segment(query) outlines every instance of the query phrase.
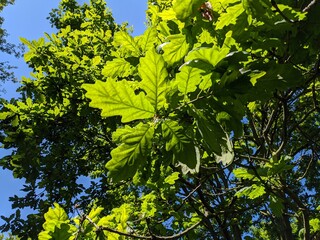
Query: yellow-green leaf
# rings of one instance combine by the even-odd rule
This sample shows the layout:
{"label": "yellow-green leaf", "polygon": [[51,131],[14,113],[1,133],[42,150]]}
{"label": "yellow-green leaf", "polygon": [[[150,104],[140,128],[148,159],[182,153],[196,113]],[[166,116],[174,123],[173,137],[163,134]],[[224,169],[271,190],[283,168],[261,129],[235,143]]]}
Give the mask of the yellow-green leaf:
{"label": "yellow-green leaf", "polygon": [[150,151],[152,143],[152,139],[154,134],[154,127],[148,124],[139,123],[136,127],[132,128],[127,126],[125,130],[119,130],[122,132],[116,134],[123,143],[120,145],[111,152],[112,159],[106,164],[106,167],[109,171],[109,177],[112,178],[114,182],[117,182],[132,177],[140,166],[146,163],[145,157],[148,151]]}
{"label": "yellow-green leaf", "polygon": [[200,6],[203,1],[204,0],[175,0],[173,4],[173,9],[175,12],[178,19],[183,21],[195,13]]}
{"label": "yellow-green leaf", "polygon": [[163,53],[164,60],[169,64],[167,65],[172,65],[182,60],[183,57],[188,53],[190,46],[190,40],[188,39],[188,35],[182,34],[174,34],[176,35],[171,35],[165,40],[169,42],[162,47],[164,54]]}
{"label": "yellow-green leaf", "polygon": [[175,184],[175,182],[178,178],[179,180],[179,174],[181,173],[177,172],[173,172],[172,174],[165,178],[164,182],[169,184],[171,185]]}
{"label": "yellow-green leaf", "polygon": [[167,71],[165,67],[165,63],[161,55],[157,54],[154,49],[150,49],[147,53],[145,57],[140,59],[140,64],[138,69],[141,80],[142,78],[141,85],[147,94],[147,98],[151,103],[156,111],[160,108],[164,106],[166,102],[166,92],[167,88],[166,79],[168,75]]}
{"label": "yellow-green leaf", "polygon": [[90,106],[93,107],[98,108],[102,110],[101,115],[104,117],[118,116],[116,115],[122,116],[122,122],[128,122],[139,119],[144,119],[153,117],[154,113],[155,113],[154,108],[142,92],[137,95],[135,94],[133,89],[129,86],[128,82],[124,80],[122,81],[116,82],[110,79],[106,82],[98,81],[94,84],[83,84],[83,88],[87,91],[86,96],[91,99]]}
{"label": "yellow-green leaf", "polygon": [[132,36],[130,36],[127,32],[123,31],[119,31],[114,34],[114,42],[116,46],[120,46],[126,50],[130,51],[132,55],[137,57],[140,56],[141,52],[139,48],[139,46],[135,41]]}
{"label": "yellow-green leaf", "polygon": [[102,74],[106,77],[116,78],[117,77],[122,77],[120,78],[126,77],[130,75],[132,71],[132,67],[130,63],[123,58],[116,58],[111,61],[107,61],[102,71]]}

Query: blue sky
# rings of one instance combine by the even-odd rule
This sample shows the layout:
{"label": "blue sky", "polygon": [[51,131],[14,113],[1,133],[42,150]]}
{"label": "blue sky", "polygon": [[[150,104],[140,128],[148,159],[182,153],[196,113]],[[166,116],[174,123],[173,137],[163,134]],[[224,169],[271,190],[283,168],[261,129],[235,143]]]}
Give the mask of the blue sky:
{"label": "blue sky", "polygon": [[[47,19],[46,19],[51,9],[57,7],[60,1],[58,0],[16,0],[14,5],[6,7],[0,15],[4,17],[5,19],[3,26],[9,34],[8,41],[12,43],[19,43],[19,37],[23,37],[29,40],[37,39],[43,36],[44,32],[50,33],[54,32]],[[145,12],[147,4],[147,0],[107,0],[107,5],[110,8],[117,23],[128,22],[129,26],[133,26],[134,30],[134,35],[138,35],[144,32]],[[0,169],[0,215],[8,215],[14,212],[11,208],[11,204],[8,200],[9,197],[14,195],[23,196],[23,193],[18,191],[22,188],[23,181],[13,178],[11,172]],[[18,67],[15,72],[16,77],[20,80],[22,76],[29,76],[30,70],[24,62],[23,58],[17,59],[2,53],[0,55],[0,61],[9,61],[13,65]],[[18,85],[8,83],[3,86],[7,93],[0,95],[8,100],[19,95],[14,91]],[[0,158],[9,152],[0,148]],[[79,0],[78,3],[83,3],[88,1],[83,0]],[[25,214],[29,212],[28,211],[21,212]],[[0,225],[4,222],[0,219]]]}

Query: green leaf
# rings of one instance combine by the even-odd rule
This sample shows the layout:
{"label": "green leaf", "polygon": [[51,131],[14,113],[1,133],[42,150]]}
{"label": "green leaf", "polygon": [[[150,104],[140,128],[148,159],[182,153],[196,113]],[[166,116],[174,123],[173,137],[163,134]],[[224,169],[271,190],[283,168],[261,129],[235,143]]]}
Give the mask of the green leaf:
{"label": "green leaf", "polygon": [[318,218],[312,218],[314,219],[310,219],[310,223],[311,231],[312,233],[319,232],[320,230],[320,219]]}
{"label": "green leaf", "polygon": [[219,79],[220,79],[220,74],[213,72],[208,74],[207,74],[203,76],[202,75],[202,80],[200,84],[199,83],[199,88],[204,91],[210,88],[211,88],[213,82]]}
{"label": "green leaf", "polygon": [[[273,14],[272,9],[272,5],[270,1],[268,0],[243,0],[243,8],[248,16],[248,22],[250,25],[252,21],[252,17],[264,21],[268,21],[268,17],[269,19]],[[235,14],[237,13],[235,12],[234,12]]]}
{"label": "green leaf", "polygon": [[173,9],[175,12],[178,19],[183,21],[195,13],[200,6],[203,1],[204,0],[176,0],[173,5]]}
{"label": "green leaf", "polygon": [[235,196],[240,197],[244,196],[249,198],[250,199],[255,199],[265,194],[266,193],[265,190],[264,186],[259,186],[255,184],[251,185],[253,186],[245,187],[243,188],[238,191],[235,195]]}
{"label": "green leaf", "polygon": [[38,240],[48,240],[52,239],[52,236],[51,236],[49,231],[43,231],[41,232],[40,232],[38,236]]}
{"label": "green leaf", "polygon": [[54,231],[52,235],[53,239],[66,240],[67,240],[72,236],[72,232],[76,230],[77,229],[71,229],[69,224],[64,223],[59,226],[56,226]]}
{"label": "green leaf", "polygon": [[201,82],[202,78],[202,74],[205,74],[205,71],[201,69],[194,67],[186,65],[184,65],[181,69],[181,71],[177,74],[176,75],[176,83],[178,87],[178,89],[187,99],[187,94],[191,92],[193,92],[197,89],[197,85]]}
{"label": "green leaf", "polygon": [[222,141],[226,141],[226,145],[221,145],[221,150],[222,148],[221,154],[215,154],[216,161],[219,163],[220,162],[225,165],[229,165],[234,159],[234,152],[232,142],[228,136],[227,134],[226,134]]}
{"label": "green leaf", "polygon": [[133,56],[137,57],[141,55],[141,52],[139,46],[135,41],[132,36],[130,36],[127,32],[123,31],[118,31],[120,32],[115,32],[114,37],[114,44],[123,48],[126,50],[131,52],[132,56]]}
{"label": "green leaf", "polygon": [[190,47],[190,43],[189,36],[184,34],[174,34],[176,35],[171,35],[166,38],[166,42],[167,40],[169,42],[165,44],[162,49],[164,52],[163,56],[165,60],[168,64],[170,66],[176,63],[181,61],[184,56],[188,53]]}
{"label": "green leaf", "polygon": [[222,150],[221,145],[226,146],[226,142],[225,137],[226,135],[221,127],[218,123],[211,120],[206,117],[205,113],[200,110],[194,110],[196,111],[194,115],[195,119],[196,119],[197,129],[199,132],[202,138],[205,147],[208,152],[209,153],[213,153],[212,152],[218,155],[222,155]]}
{"label": "green leaf", "polygon": [[39,235],[39,239],[43,240],[52,239],[58,239],[65,240],[69,239],[69,238],[76,229],[76,227],[72,225],[69,225],[69,219],[67,213],[63,210],[65,209],[61,208],[59,204],[55,203],[54,204],[54,208],[49,208],[48,212],[44,214],[45,222],[43,226],[44,231],[40,232]]}
{"label": "green leaf", "polygon": [[139,123],[136,127],[132,128],[128,126],[124,129],[120,129],[121,133],[116,133],[117,139],[123,142],[115,149],[111,151],[112,158],[106,165],[106,167],[109,171],[109,177],[115,182],[117,182],[132,177],[136,172],[140,166],[146,163],[146,159],[147,154],[150,150],[152,145],[152,140],[154,133],[154,128],[148,124]]}
{"label": "green leaf", "polygon": [[93,66],[97,66],[102,60],[103,59],[99,56],[95,56],[92,60],[92,64]]}
{"label": "green leaf", "polygon": [[55,221],[59,222],[59,221],[63,222],[68,220],[68,215],[66,213],[63,208],[61,208],[59,204],[55,203],[54,204],[54,208],[49,208],[48,212],[44,214],[44,217],[46,221]]}
{"label": "green leaf", "polygon": [[146,98],[148,99],[156,111],[160,108],[164,106],[166,102],[166,92],[167,88],[166,79],[168,75],[167,71],[165,67],[165,63],[161,55],[157,54],[153,48],[147,52],[146,56],[140,59],[140,64],[138,70],[140,76],[142,80],[141,85],[147,94]]}
{"label": "green leaf", "polygon": [[174,159],[177,163],[178,161],[178,166],[180,166],[183,174],[191,173],[193,174],[199,172],[200,164],[200,153],[198,148],[191,142],[189,143],[181,144],[181,146],[179,146],[179,150],[176,149],[178,148],[174,148]]}
{"label": "green leaf", "polygon": [[174,160],[181,163],[180,165],[185,169],[185,173],[189,171],[193,170],[197,171],[199,166],[199,158],[200,160],[199,154],[196,149],[193,143],[185,134],[184,128],[180,126],[177,122],[170,120],[166,120],[162,122],[162,130],[163,136],[166,141],[166,150],[168,151],[173,150],[174,154]]}
{"label": "green leaf", "polygon": [[183,134],[184,130],[182,126],[179,126],[179,123],[175,121],[171,120],[166,120],[162,122],[162,130],[163,136],[166,140],[166,151],[168,151],[172,150],[172,148],[176,147],[178,152],[179,151],[183,149],[181,148],[184,143],[188,143],[190,142],[188,138]]}
{"label": "green leaf", "polygon": [[116,58],[111,61],[107,61],[106,64],[102,70],[102,74],[106,77],[117,78],[115,77],[122,78],[129,76],[132,72],[132,67],[130,63],[123,58]]}
{"label": "green leaf", "polygon": [[207,47],[201,47],[194,50],[193,50],[186,56],[185,61],[197,60],[201,60],[211,64],[212,66],[216,66],[222,59],[224,59],[229,52],[229,48],[225,47],[222,48],[216,47],[211,48]]}
{"label": "green leaf", "polygon": [[97,223],[99,221],[99,217],[100,213],[104,210],[103,209],[102,207],[95,207],[97,208],[93,208],[90,212],[88,216],[93,222]]}
{"label": "green leaf", "polygon": [[226,8],[226,10],[224,13],[223,11],[221,15],[218,19],[215,29],[218,30],[223,28],[231,24],[235,24],[237,20],[237,19],[244,11],[244,9],[240,1],[239,0],[239,4]]}
{"label": "green leaf", "polygon": [[151,192],[141,197],[142,202],[141,207],[141,212],[147,217],[152,217],[156,214],[158,210],[157,208],[158,206],[157,201],[157,197],[155,193],[153,192]]}
{"label": "green leaf", "polygon": [[283,209],[284,209],[283,200],[274,195],[271,195],[270,198],[270,202],[269,206],[272,211],[273,214],[278,217],[282,215]]}
{"label": "green leaf", "polygon": [[236,178],[244,179],[248,179],[251,180],[255,178],[255,175],[249,172],[247,169],[243,168],[238,168],[233,170],[233,174],[234,174]]}
{"label": "green leaf", "polygon": [[30,41],[25,38],[21,37],[19,38],[22,43],[26,45],[29,49],[33,49],[34,47],[31,41]]}
{"label": "green leaf", "polygon": [[181,173],[177,172],[173,172],[172,174],[165,178],[164,182],[170,184],[170,185],[174,185],[176,180],[179,179],[179,174]]}
{"label": "green leaf", "polygon": [[140,38],[138,42],[138,43],[140,47],[143,52],[146,52],[152,48],[154,48],[154,46],[157,40],[157,29],[154,27],[149,27],[151,28],[147,28],[147,29]]}
{"label": "green leaf", "polygon": [[275,62],[268,62],[258,66],[253,66],[258,68],[260,72],[265,73],[260,76],[254,80],[255,82],[254,87],[249,91],[250,96],[257,100],[259,99],[264,100],[273,94],[274,90],[283,90],[289,87],[293,87],[300,84],[303,80],[303,77],[300,71],[290,64],[279,64]]}
{"label": "green leaf", "polygon": [[93,107],[102,109],[101,116],[106,117],[116,116],[118,115],[122,116],[122,122],[128,122],[139,119],[144,119],[153,117],[155,112],[153,107],[142,92],[135,96],[134,90],[129,86],[128,82],[124,80],[117,82],[110,80],[106,82],[98,81],[94,84],[83,84],[82,87],[87,91],[86,96],[91,99],[90,106]]}
{"label": "green leaf", "polygon": [[10,116],[14,115],[13,114],[12,112],[0,112],[0,120],[3,120]]}

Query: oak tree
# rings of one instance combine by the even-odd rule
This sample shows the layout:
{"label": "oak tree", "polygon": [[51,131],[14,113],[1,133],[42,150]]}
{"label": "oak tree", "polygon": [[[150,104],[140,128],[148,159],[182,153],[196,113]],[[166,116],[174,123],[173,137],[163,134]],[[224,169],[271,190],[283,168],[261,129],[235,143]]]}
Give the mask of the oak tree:
{"label": "oak tree", "polygon": [[[63,0],[59,8],[51,14],[50,19],[58,32],[33,41],[22,39],[29,49],[25,56],[26,61],[34,71],[32,77],[23,79],[20,98],[1,105],[1,141],[6,149],[14,149],[12,154],[1,159],[2,166],[13,171],[16,177],[25,179],[25,197],[11,197],[16,213],[9,217],[3,217],[7,222],[1,228],[26,239],[105,239],[318,239],[320,230],[319,201],[319,151],[320,137],[319,118],[320,28],[318,18],[320,10],[318,1],[270,0],[224,0],[218,1],[188,0],[149,0],[146,31],[140,36],[132,36],[125,25],[116,25],[103,0],[91,0],[89,4],[79,5],[73,0]],[[37,212],[21,220],[19,208],[30,207]],[[84,177],[92,179],[88,187],[79,181]]]}

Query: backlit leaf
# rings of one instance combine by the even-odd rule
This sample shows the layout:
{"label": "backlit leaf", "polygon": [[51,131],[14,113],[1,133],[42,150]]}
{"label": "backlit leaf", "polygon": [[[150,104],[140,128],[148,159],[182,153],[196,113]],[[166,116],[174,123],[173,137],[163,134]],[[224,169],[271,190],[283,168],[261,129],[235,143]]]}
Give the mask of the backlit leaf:
{"label": "backlit leaf", "polygon": [[146,98],[150,101],[156,111],[160,108],[163,107],[166,102],[165,95],[166,97],[166,92],[167,88],[166,79],[168,75],[167,71],[165,67],[165,63],[161,55],[157,54],[153,48],[147,52],[146,56],[140,59],[140,64],[138,70],[140,76],[142,80],[141,85],[147,94]]}
{"label": "backlit leaf", "polygon": [[152,140],[154,133],[154,128],[148,124],[143,124],[141,123],[134,128],[128,127],[124,130],[125,131],[121,130],[121,136],[117,135],[122,140],[122,144],[121,144],[111,152],[112,159],[106,164],[106,167],[109,171],[109,177],[113,179],[114,182],[117,182],[132,177],[140,166],[146,163],[146,157],[147,153],[151,148]]}
{"label": "backlit leaf", "polygon": [[242,168],[236,168],[238,169],[234,169],[233,172],[235,176],[236,177],[242,179],[247,179],[251,180],[255,178],[255,175],[252,173],[248,172],[248,169]]}
{"label": "backlit leaf", "polygon": [[90,106],[93,107],[98,108],[102,110],[101,115],[104,117],[118,116],[116,115],[122,116],[122,122],[129,122],[134,120],[141,119],[151,118],[154,114],[154,109],[150,102],[146,99],[144,93],[135,94],[134,91],[125,80],[117,82],[110,80],[106,82],[98,81],[94,84],[85,84],[81,86],[87,91],[86,96],[91,99]]}
{"label": "backlit leaf", "polygon": [[54,204],[54,208],[49,208],[48,212],[44,214],[44,217],[46,221],[61,221],[63,222],[68,220],[68,216],[64,210],[65,209],[61,208],[59,204],[55,203]]}
{"label": "backlit leaf", "polygon": [[176,0],[173,5],[173,9],[175,12],[178,19],[183,21],[184,20],[191,16],[191,15],[195,13],[200,6],[203,1],[201,0]]}
{"label": "backlit leaf", "polygon": [[244,196],[249,198],[250,199],[255,199],[265,194],[266,193],[265,190],[264,186],[259,186],[255,184],[254,184],[251,186],[245,187],[238,191],[236,194],[237,197],[241,197]]}
{"label": "backlit leaf", "polygon": [[172,174],[165,178],[164,182],[169,184],[171,185],[175,184],[175,182],[178,178],[179,180],[179,174],[181,173],[177,172],[173,172]]}
{"label": "backlit leaf", "polygon": [[188,35],[182,34],[178,34],[174,35],[171,35],[165,40],[169,42],[163,46],[163,50],[164,52],[163,56],[168,65],[172,65],[178,62],[188,53],[190,46],[189,40],[188,39]]}
{"label": "backlit leaf", "polygon": [[177,148],[177,152],[178,151],[182,150],[181,145],[185,143],[189,143],[190,142],[187,137],[183,133],[183,127],[181,126],[179,126],[178,122],[170,120],[167,120],[162,123],[162,131],[163,135],[166,140],[166,151],[168,151],[172,150],[173,147]]}
{"label": "backlit leaf", "polygon": [[229,49],[226,47],[221,48],[217,47],[210,48],[208,47],[201,47],[192,51],[186,56],[185,61],[197,60],[201,60],[211,64],[212,66],[216,66],[222,59],[224,59],[229,52]]}
{"label": "backlit leaf", "polygon": [[185,173],[192,170],[197,170],[197,167],[199,167],[199,163],[200,157],[193,143],[185,134],[185,132],[182,126],[179,126],[178,122],[176,122],[171,120],[167,120],[162,123],[162,130],[163,136],[166,141],[166,150],[168,151],[172,150],[174,153],[174,160],[178,163],[180,162],[183,167],[184,164]]}
{"label": "backlit leaf", "polygon": [[193,92],[197,89],[197,85],[201,82],[202,78],[202,74],[206,73],[205,72],[204,70],[190,66],[186,65],[182,67],[180,72],[176,75],[176,83],[178,87],[178,90],[186,97],[188,93]]}
{"label": "backlit leaf", "polygon": [[109,77],[114,78],[119,77],[123,78],[126,77],[131,74],[132,70],[132,67],[130,63],[123,58],[116,58],[111,61],[107,61],[102,71],[102,73],[105,77]]}
{"label": "backlit leaf", "polygon": [[225,12],[222,12],[222,13],[218,20],[216,24],[216,30],[221,29],[231,24],[235,24],[237,19],[241,13],[242,14],[244,11],[244,9],[241,3],[240,3],[233,6],[227,8]]}
{"label": "backlit leaf", "polygon": [[138,42],[142,51],[145,52],[154,47],[154,45],[157,40],[157,31],[155,27],[151,28],[148,28],[141,37]]}
{"label": "backlit leaf", "polygon": [[132,36],[130,36],[127,32],[123,31],[119,31],[114,34],[114,42],[116,46],[120,46],[126,50],[131,52],[132,55],[137,57],[140,56],[141,52],[140,51],[139,46],[135,41]]}

